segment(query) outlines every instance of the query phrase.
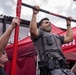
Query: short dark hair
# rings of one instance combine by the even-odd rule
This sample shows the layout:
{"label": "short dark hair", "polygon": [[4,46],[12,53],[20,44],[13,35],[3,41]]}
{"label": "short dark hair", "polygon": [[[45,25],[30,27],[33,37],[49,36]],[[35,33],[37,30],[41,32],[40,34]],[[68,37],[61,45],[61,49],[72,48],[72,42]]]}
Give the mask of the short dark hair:
{"label": "short dark hair", "polygon": [[38,24],[38,27],[41,26],[43,21],[46,20],[50,20],[47,18],[43,18],[43,20],[42,18]]}

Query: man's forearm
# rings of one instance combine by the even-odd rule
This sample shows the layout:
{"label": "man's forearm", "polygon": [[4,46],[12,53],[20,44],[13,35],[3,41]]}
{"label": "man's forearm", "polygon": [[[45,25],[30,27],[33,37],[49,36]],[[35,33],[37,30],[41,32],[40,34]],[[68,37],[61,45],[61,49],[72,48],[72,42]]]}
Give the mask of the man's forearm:
{"label": "man's forearm", "polygon": [[0,38],[0,57],[2,55],[3,51],[5,48],[8,42],[10,36],[13,30],[16,26],[17,25],[21,24],[20,23],[20,21],[18,17],[17,17],[13,18],[13,19],[10,26],[4,33]]}
{"label": "man's forearm", "polygon": [[30,31],[31,33],[35,33],[37,29],[36,17],[36,14],[33,14],[32,19],[30,23]]}
{"label": "man's forearm", "polygon": [[13,29],[15,29],[11,26],[13,25],[11,25],[0,38],[0,50],[1,50],[5,48],[8,42],[8,41]]}
{"label": "man's forearm", "polygon": [[67,25],[67,31],[66,36],[70,37],[73,41],[73,32],[70,24],[68,27]]}

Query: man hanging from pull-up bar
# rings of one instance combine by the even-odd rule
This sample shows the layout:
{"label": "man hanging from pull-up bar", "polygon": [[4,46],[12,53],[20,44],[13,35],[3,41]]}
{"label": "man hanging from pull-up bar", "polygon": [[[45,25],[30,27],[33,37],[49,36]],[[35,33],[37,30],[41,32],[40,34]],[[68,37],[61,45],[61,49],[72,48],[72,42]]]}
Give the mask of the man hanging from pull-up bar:
{"label": "man hanging from pull-up bar", "polygon": [[68,65],[66,61],[66,59],[62,53],[61,44],[67,43],[72,41],[73,39],[73,34],[71,26],[71,21],[72,19],[73,18],[69,17],[70,21],[68,20],[66,20],[67,32],[65,36],[60,36],[52,33],[51,30],[52,26],[50,25],[52,25],[49,19],[48,18],[44,18],[40,21],[38,25],[39,26],[39,30],[37,27],[36,17],[39,12],[38,10],[40,9],[39,6],[35,6],[37,10],[34,9],[33,12],[32,19],[30,23],[30,30],[31,38],[33,42],[39,56],[40,60],[39,63],[38,61],[40,71],[40,75],[74,75],[74,73],[73,73],[68,69]]}

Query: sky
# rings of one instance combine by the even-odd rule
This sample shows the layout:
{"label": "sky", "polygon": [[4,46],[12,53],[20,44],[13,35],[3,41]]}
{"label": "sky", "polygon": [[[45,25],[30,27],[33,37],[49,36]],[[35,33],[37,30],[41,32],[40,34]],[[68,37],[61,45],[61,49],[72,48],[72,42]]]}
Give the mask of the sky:
{"label": "sky", "polygon": [[[76,1],[70,0],[22,0],[23,3],[26,3],[33,6],[36,5],[40,6],[40,8],[48,11],[53,13],[68,17],[69,16],[70,16],[74,19],[76,19]],[[11,16],[15,17],[16,13],[16,6],[17,0],[0,0],[0,14],[6,15],[7,16]],[[58,27],[62,28],[66,28],[66,20],[52,15],[41,12],[39,12],[37,16],[37,22],[39,22],[42,18],[47,17],[48,17],[53,24]],[[32,9],[31,9],[27,7],[22,6],[21,15],[21,19],[30,20],[31,20],[32,14]],[[76,23],[74,22],[72,22],[71,25],[72,27],[76,27]]]}

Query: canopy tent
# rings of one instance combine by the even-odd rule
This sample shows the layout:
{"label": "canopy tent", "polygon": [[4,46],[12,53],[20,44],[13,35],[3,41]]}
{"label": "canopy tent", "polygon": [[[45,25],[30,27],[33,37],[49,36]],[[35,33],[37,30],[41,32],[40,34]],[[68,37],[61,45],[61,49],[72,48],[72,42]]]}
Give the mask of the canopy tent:
{"label": "canopy tent", "polygon": [[[29,36],[26,38],[25,38],[22,40],[18,42],[18,51],[17,60],[17,64],[16,71],[17,69],[16,74],[17,75],[22,75],[20,74],[24,75],[26,74],[27,75],[36,75],[36,63],[35,65],[36,61],[36,57],[37,53],[36,52],[33,44]],[[70,54],[73,52],[76,52],[76,31],[75,33],[76,28],[73,28],[74,40],[74,45],[73,43],[69,43],[69,45],[62,45],[63,52],[65,55],[67,59],[76,61],[76,57],[75,59],[74,54]],[[6,50],[8,55],[9,61],[6,65],[5,69],[7,73],[7,75],[10,75],[11,63],[13,48],[14,44],[13,46],[13,44],[8,46],[7,45]],[[52,26],[52,32],[55,33],[59,34],[60,35],[65,35],[66,32],[64,32],[58,28],[53,25]],[[72,57],[69,57],[70,56]]]}

